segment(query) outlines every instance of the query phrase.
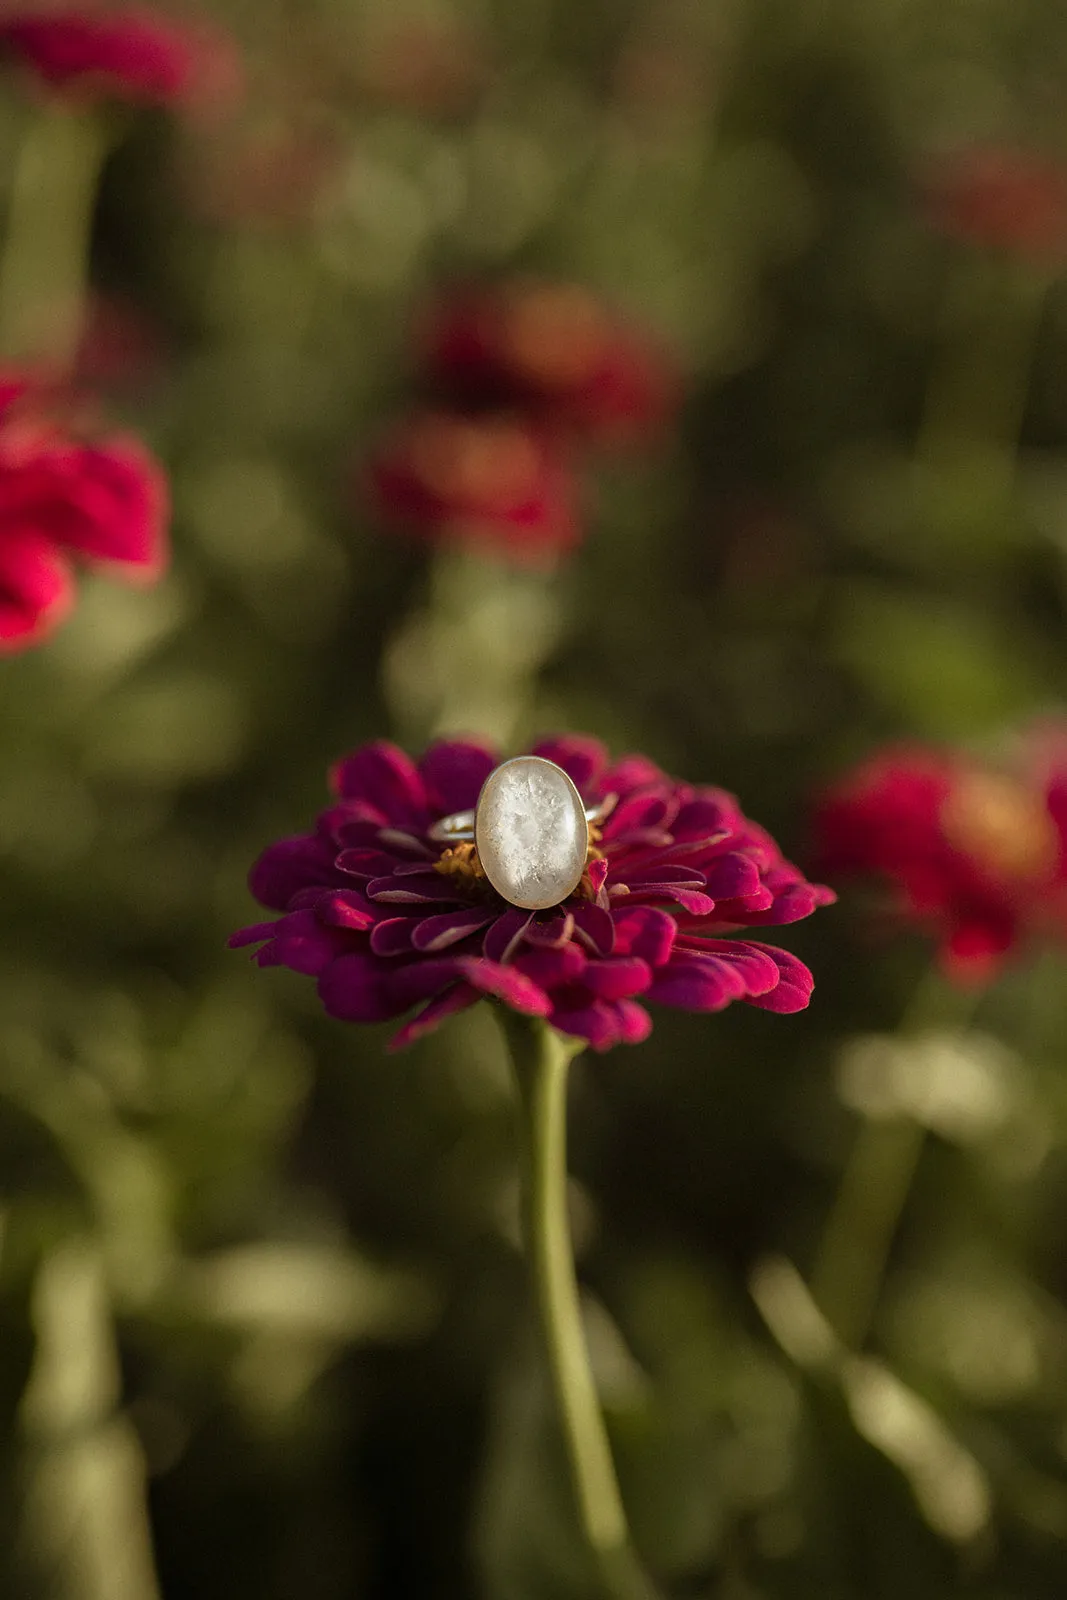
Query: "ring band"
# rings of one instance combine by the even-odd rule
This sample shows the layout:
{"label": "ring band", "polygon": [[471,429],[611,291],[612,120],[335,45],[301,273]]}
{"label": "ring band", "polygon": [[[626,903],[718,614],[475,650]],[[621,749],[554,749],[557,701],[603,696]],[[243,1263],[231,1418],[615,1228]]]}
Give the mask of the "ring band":
{"label": "ring band", "polygon": [[[475,834],[476,809],[469,809],[450,814],[431,825],[427,836],[435,842],[444,843],[473,842]],[[607,818],[617,801],[617,796],[611,794],[595,806],[585,808],[584,814],[588,825],[594,826]]]}

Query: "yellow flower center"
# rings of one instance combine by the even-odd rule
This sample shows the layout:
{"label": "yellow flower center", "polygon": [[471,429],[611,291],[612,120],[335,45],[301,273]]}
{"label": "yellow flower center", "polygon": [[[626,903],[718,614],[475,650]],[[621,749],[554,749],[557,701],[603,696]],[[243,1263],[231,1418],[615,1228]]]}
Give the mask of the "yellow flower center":
{"label": "yellow flower center", "polygon": [[547,387],[565,388],[587,378],[603,350],[607,336],[606,318],[595,299],[582,289],[572,286],[546,287],[528,290],[512,304],[506,315],[503,332],[504,343],[513,363],[535,381]]}
{"label": "yellow flower center", "polygon": [[982,868],[996,876],[1014,880],[1030,880],[1044,876],[1053,868],[1058,850],[1058,835],[1041,794],[1008,777],[991,773],[972,773],[960,779],[942,808],[941,823],[945,837],[954,848],[971,857]]}
{"label": "yellow flower center", "polygon": [[508,422],[477,422],[434,417],[424,423],[413,440],[411,460],[414,473],[429,490],[445,501],[499,504],[512,503],[528,494],[537,480],[539,462],[536,446],[522,429]]}

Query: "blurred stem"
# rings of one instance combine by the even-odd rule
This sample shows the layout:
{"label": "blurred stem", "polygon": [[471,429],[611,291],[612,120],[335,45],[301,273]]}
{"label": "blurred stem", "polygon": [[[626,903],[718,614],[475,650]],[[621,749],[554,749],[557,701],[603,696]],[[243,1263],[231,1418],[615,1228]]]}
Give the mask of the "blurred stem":
{"label": "blurred stem", "polygon": [[0,357],[31,361],[62,374],[72,365],[82,331],[93,218],[100,174],[108,146],[104,123],[95,112],[50,101],[34,109],[18,155],[12,181],[5,239],[0,262]]}
{"label": "blurred stem", "polygon": [[[882,1119],[866,1117],[861,1124],[845,1166],[817,1253],[811,1277],[811,1293],[843,1343],[852,1348],[863,1346],[879,1300],[887,1263],[926,1140],[926,1127],[909,1116]],[[948,983],[933,966],[918,984],[902,1018],[899,1031],[906,1035],[940,1027],[963,1027],[971,1017],[980,990],[962,990]]]}
{"label": "blurred stem", "polygon": [[1019,441],[1024,420],[1039,324],[1050,279],[1030,262],[1004,261],[976,251],[964,252],[950,274],[942,310],[941,347],[930,376],[916,450],[929,532],[956,545],[995,530],[1010,511]]}
{"label": "blurred stem", "polygon": [[594,1560],[605,1600],[651,1600],[652,1590],[634,1554],[590,1366],[581,1313],[567,1213],[566,1093],[569,1064],[583,1045],[542,1023],[509,1016],[505,1026],[519,1089],[525,1242],[559,1420],[570,1469],[581,1530]]}
{"label": "blurred stem", "polygon": [[383,663],[384,689],[394,722],[406,741],[420,745],[430,738],[472,731],[501,744],[508,744],[528,710],[540,670],[556,644],[562,624],[557,580],[552,573],[521,567],[491,552],[444,544],[435,552],[430,569],[428,601],[405,618],[387,645]]}

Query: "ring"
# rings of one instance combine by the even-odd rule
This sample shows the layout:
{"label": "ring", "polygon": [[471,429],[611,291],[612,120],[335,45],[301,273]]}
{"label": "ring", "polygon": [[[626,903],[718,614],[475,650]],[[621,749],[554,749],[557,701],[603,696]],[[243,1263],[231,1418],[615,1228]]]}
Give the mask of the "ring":
{"label": "ring", "polygon": [[501,763],[485,779],[475,809],[452,813],[432,825],[427,835],[436,842],[451,844],[474,841],[482,871],[494,889],[509,903],[521,909],[538,910],[558,905],[576,889],[587,866],[591,827],[608,816],[618,797],[611,795],[594,807],[587,808],[571,778],[559,765],[545,758],[525,754]]}

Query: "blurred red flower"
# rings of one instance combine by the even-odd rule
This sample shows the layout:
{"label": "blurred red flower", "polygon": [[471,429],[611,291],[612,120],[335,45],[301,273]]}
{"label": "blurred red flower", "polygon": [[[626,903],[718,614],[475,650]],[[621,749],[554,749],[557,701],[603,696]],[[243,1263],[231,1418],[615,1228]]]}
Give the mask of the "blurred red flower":
{"label": "blurred red flower", "polygon": [[181,23],[148,8],[98,9],[91,4],[72,9],[25,9],[8,13],[0,19],[0,47],[26,64],[54,91],[76,97],[108,96],[141,104],[166,105],[214,105],[234,99],[242,86],[238,52],[229,37],[202,21]]}
{"label": "blurred red flower", "polygon": [[15,653],[43,641],[65,617],[75,601],[72,557],[109,570],[129,582],[150,583],[159,576],[167,560],[168,489],[163,472],[149,452],[134,438],[114,433],[98,437],[60,418],[52,395],[19,373],[0,372],[0,653]]}
{"label": "blurred red flower", "polygon": [[945,234],[990,249],[1038,259],[1061,258],[1067,251],[1067,171],[1049,161],[1022,151],[996,147],[972,147],[931,161],[922,179],[927,213],[932,225]]}
{"label": "blurred red flower", "polygon": [[506,415],[474,415],[428,410],[404,420],[380,444],[369,464],[370,485],[382,515],[417,535],[439,541],[490,546],[525,564],[543,562],[570,550],[579,536],[575,480],[566,462],[545,436],[521,419]]}
{"label": "blurred red flower", "polygon": [[1009,772],[983,765],[960,752],[904,746],[883,751],[851,773],[823,796],[816,815],[818,869],[826,874],[872,874],[888,881],[893,890],[895,915],[936,937],[946,972],[961,983],[981,983],[994,975],[1010,951],[1031,934],[1067,935],[1067,742],[1049,759],[1053,745],[1045,742],[1043,755],[1032,742],[1025,760]]}
{"label": "blurred red flower", "polygon": [[526,281],[493,288],[470,289],[442,302],[428,316],[423,335],[424,358],[432,380],[452,399],[470,406],[523,407],[535,415],[543,427],[603,443],[620,443],[656,433],[666,425],[678,401],[678,377],[667,357],[654,342],[607,309],[595,296],[579,286]]}

